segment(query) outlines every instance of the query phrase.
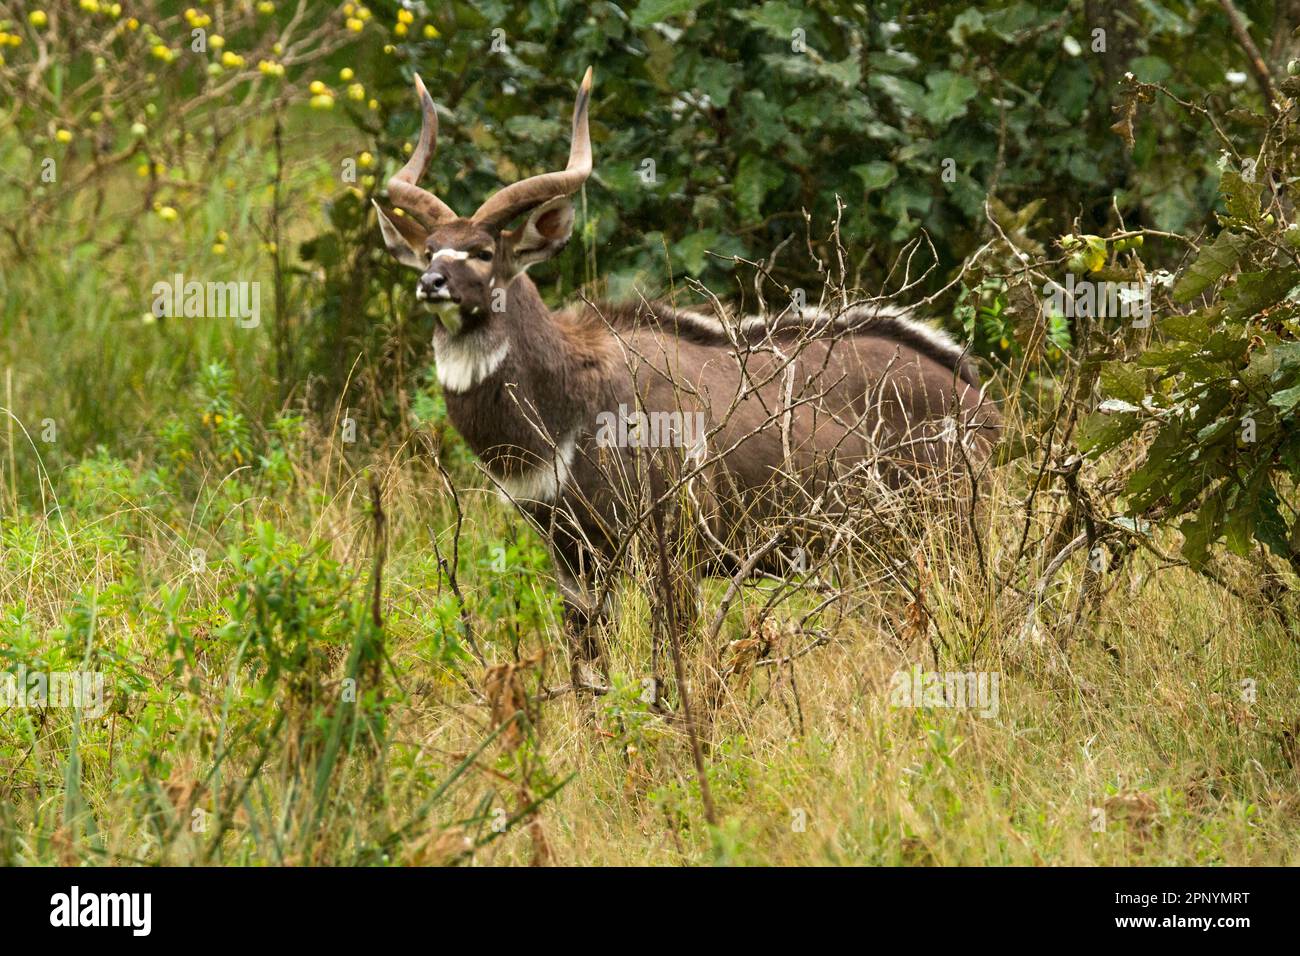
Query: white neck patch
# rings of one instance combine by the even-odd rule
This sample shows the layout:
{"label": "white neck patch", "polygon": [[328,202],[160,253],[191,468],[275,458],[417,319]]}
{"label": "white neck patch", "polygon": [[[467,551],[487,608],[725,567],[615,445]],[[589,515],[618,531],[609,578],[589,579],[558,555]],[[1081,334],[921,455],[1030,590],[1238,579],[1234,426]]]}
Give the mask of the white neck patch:
{"label": "white neck patch", "polygon": [[444,389],[456,393],[464,393],[480,384],[500,368],[510,351],[510,340],[505,338],[493,347],[481,336],[471,335],[435,339],[434,348],[437,378]]}
{"label": "white neck patch", "polygon": [[576,450],[576,436],[571,436],[556,445],[554,460],[530,468],[518,475],[500,479],[499,495],[506,502],[530,502],[553,503],[568,482]]}

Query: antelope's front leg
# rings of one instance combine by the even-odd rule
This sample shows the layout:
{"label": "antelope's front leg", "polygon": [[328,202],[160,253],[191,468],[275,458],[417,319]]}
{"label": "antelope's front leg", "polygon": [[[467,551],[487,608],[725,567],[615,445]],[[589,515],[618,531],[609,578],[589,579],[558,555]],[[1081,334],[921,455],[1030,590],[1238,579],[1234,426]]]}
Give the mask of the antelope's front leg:
{"label": "antelope's front leg", "polygon": [[570,658],[570,676],[575,691],[607,687],[609,680],[609,666],[600,641],[600,626],[608,620],[608,600],[602,605],[596,592],[561,568],[558,574],[558,582],[563,600],[563,625]]}

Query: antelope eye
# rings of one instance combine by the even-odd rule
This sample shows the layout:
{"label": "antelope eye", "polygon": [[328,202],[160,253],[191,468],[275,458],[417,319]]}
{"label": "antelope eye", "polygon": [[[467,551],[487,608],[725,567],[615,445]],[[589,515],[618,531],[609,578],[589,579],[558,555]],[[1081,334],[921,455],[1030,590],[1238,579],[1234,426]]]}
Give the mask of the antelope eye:
{"label": "antelope eye", "polygon": [[481,261],[491,261],[493,257],[493,251],[485,249],[475,253],[475,258]]}

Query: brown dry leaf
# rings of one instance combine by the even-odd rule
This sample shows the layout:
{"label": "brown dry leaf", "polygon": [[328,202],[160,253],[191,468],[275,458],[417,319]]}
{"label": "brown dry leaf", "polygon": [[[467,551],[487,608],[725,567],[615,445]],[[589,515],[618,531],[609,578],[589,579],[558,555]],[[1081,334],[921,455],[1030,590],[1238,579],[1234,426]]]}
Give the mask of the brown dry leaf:
{"label": "brown dry leaf", "polygon": [[1155,800],[1148,794],[1138,791],[1132,791],[1114,795],[1106,799],[1104,807],[1108,819],[1126,822],[1140,836],[1144,838],[1149,837],[1157,817],[1158,807]]}
{"label": "brown dry leaf", "polygon": [[472,843],[461,826],[453,826],[431,831],[408,853],[407,864],[411,866],[445,866],[455,861],[472,848]]}
{"label": "brown dry leaf", "polygon": [[905,608],[905,620],[903,632],[903,640],[905,644],[910,644],[918,638],[924,637],[928,631],[930,618],[925,602],[925,590],[926,570],[924,556],[920,554],[916,555],[917,576],[916,598]]}
{"label": "brown dry leaf", "polygon": [[175,766],[164,786],[164,792],[176,810],[179,817],[183,819],[188,818],[198,801],[206,791],[206,787],[197,780],[189,766]]}
{"label": "brown dry leaf", "polygon": [[540,652],[537,656],[519,661],[496,665],[488,669],[484,676],[484,691],[491,708],[491,713],[494,726],[499,726],[508,721],[512,721],[501,736],[506,748],[517,748],[523,741],[523,733],[517,720],[512,720],[515,714],[521,711],[528,715],[531,711],[531,703],[524,684],[524,676],[542,660]]}

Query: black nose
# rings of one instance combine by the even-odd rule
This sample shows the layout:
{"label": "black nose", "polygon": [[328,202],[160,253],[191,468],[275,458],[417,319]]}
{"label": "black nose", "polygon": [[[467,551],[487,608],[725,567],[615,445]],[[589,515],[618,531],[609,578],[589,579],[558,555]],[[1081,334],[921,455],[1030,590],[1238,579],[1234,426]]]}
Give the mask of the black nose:
{"label": "black nose", "polygon": [[419,283],[426,295],[432,296],[441,294],[446,287],[446,278],[440,273],[433,272],[424,274],[421,278]]}

